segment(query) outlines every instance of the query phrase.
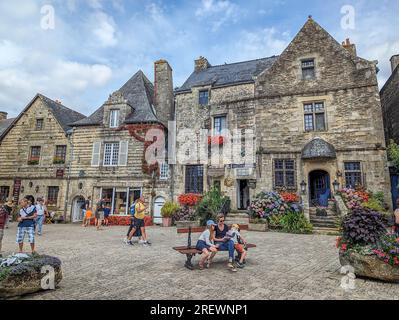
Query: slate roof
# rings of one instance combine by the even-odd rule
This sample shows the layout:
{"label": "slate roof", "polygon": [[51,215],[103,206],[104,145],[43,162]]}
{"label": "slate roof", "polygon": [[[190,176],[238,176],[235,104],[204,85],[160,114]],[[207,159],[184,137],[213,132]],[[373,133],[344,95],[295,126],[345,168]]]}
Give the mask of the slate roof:
{"label": "slate roof", "polygon": [[7,125],[2,123],[4,122],[0,122],[0,140],[5,136],[12,127],[31,106],[38,97],[42,101],[52,113],[66,134],[72,127],[68,124],[82,119],[86,117],[84,115],[69,108],[43,95],[38,93],[34,97],[20,114],[15,118],[6,120]]}
{"label": "slate roof", "polygon": [[[154,86],[147,78],[141,70],[140,70],[118,90],[127,101],[130,106],[135,110],[125,119],[125,123],[159,122],[159,121],[153,111]],[[88,117],[72,124],[74,126],[82,126],[101,125],[103,122],[104,110],[104,106],[102,106]]]}
{"label": "slate roof", "polygon": [[320,138],[316,137],[308,143],[305,146],[302,151],[302,159],[319,159],[336,158],[336,152],[334,146],[324,140]]}
{"label": "slate roof", "polygon": [[191,90],[192,87],[210,85],[214,87],[254,82],[253,78],[265,70],[270,68],[278,58],[278,56],[273,56],[271,57],[265,58],[241,62],[208,67],[207,69],[198,72],[194,71],[182,86],[174,91],[175,93],[179,93]]}
{"label": "slate roof", "polygon": [[11,118],[4,120],[0,120],[0,138],[6,130],[10,127],[13,122],[14,122],[15,118]]}

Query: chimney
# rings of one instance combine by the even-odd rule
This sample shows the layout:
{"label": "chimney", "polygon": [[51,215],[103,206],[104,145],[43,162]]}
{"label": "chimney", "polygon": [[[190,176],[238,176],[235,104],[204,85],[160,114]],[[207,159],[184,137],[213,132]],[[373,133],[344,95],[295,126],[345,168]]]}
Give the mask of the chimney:
{"label": "chimney", "polygon": [[351,44],[350,40],[348,37],[342,44],[343,48],[344,48],[350,52],[352,56],[353,57],[357,57],[357,53],[356,46],[355,44]]}
{"label": "chimney", "polygon": [[201,56],[200,55],[199,59],[195,60],[195,72],[199,72],[207,69],[211,66],[206,58],[205,58]]}
{"label": "chimney", "polygon": [[8,113],[6,112],[0,111],[0,121],[5,120],[7,119],[8,115]]}
{"label": "chimney", "polygon": [[154,63],[154,106],[156,111],[156,115],[159,120],[168,128],[168,121],[172,121],[174,117],[174,101],[173,84],[173,80],[172,69],[169,64],[166,60],[159,60]]}
{"label": "chimney", "polygon": [[399,65],[399,54],[397,55],[395,55],[391,57],[390,62],[391,60],[392,73],[394,72]]}

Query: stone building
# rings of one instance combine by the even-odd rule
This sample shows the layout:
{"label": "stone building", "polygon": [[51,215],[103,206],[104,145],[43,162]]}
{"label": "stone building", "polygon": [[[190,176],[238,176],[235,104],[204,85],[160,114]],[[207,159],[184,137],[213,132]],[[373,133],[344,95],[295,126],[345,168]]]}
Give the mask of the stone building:
{"label": "stone building", "polygon": [[166,61],[160,60],[155,63],[155,87],[145,76],[142,71],[138,71],[131,79],[118,90],[113,93],[103,105],[90,116],[72,124],[73,128],[72,143],[74,147],[69,183],[69,191],[68,207],[72,209],[68,214],[73,222],[82,220],[80,207],[83,201],[89,197],[96,203],[99,199],[104,199],[114,215],[127,215],[131,203],[143,194],[151,211],[154,215],[155,222],[160,222],[160,209],[165,201],[170,198],[169,167],[164,153],[155,157],[161,159],[158,166],[147,161],[144,157],[156,145],[153,140],[153,136],[157,136],[160,150],[166,139],[168,121],[172,120],[174,103],[173,92],[172,70]]}
{"label": "stone building", "polygon": [[[261,191],[269,191],[283,188],[302,193],[305,206],[305,213],[309,215],[309,208],[321,204],[323,197],[330,196],[335,187],[353,187],[361,185],[373,191],[389,191],[389,181],[382,115],[376,73],[376,63],[358,57],[355,46],[348,40],[341,45],[310,17],[304,26],[281,55],[244,62],[213,66],[203,57],[195,61],[195,70],[181,87],[175,91],[176,107],[177,151],[187,156],[184,160],[175,166],[174,177],[176,193],[193,192],[202,192],[215,185],[232,199],[232,209],[245,209],[256,194]],[[196,149],[184,142],[184,133],[188,129],[193,129],[193,136],[202,143],[201,129],[210,129],[211,135],[218,136],[235,131],[234,139],[242,142],[237,144],[233,159],[226,162],[216,162],[189,156],[203,148],[199,142]],[[219,153],[225,146],[218,145]],[[386,192],[387,202],[391,196]]]}
{"label": "stone building", "polygon": [[[391,59],[392,74],[391,75],[383,87],[380,92],[383,113],[386,143],[388,144],[390,139],[399,144],[399,55],[394,55]],[[399,171],[393,167],[390,167],[391,181],[391,189],[394,208],[396,208],[396,201],[399,197],[398,185],[399,185]]]}
{"label": "stone building", "polygon": [[2,202],[13,199],[17,202],[22,197],[26,195],[40,196],[45,198],[49,203],[49,209],[61,215],[64,211],[67,192],[66,185],[67,170],[71,149],[70,138],[71,128],[69,124],[85,117],[83,115],[64,106],[60,102],[56,102],[38,93],[21,113],[14,119],[0,120],[0,198]]}

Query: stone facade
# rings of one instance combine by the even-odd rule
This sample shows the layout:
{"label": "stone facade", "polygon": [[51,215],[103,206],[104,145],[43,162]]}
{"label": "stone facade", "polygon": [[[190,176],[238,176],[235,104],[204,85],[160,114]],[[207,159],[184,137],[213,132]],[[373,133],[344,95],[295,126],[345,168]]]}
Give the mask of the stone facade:
{"label": "stone facade", "polygon": [[[269,191],[284,187],[296,192],[301,192],[301,182],[307,185],[303,198],[306,209],[313,205],[311,194],[317,191],[317,184],[322,180],[326,188],[333,192],[333,181],[339,182],[341,187],[347,185],[353,173],[348,172],[351,166],[356,167],[355,180],[372,191],[385,191],[387,203],[391,203],[389,191],[389,179],[381,108],[376,73],[376,63],[359,58],[356,54],[356,47],[347,40],[342,46],[314,21],[310,19],[282,54],[273,60],[272,64],[260,73],[253,73],[252,81],[229,83],[222,86],[214,86],[211,81],[201,81],[207,72],[213,75],[213,81],[224,74],[206,63],[199,64],[197,59],[195,71],[181,90],[176,90],[176,112],[177,134],[187,128],[196,130],[213,128],[214,116],[225,115],[227,123],[225,127],[231,131],[235,129],[252,129],[255,134],[256,155],[254,157],[254,166],[248,165],[244,171],[241,166],[220,166],[219,175],[215,177],[211,165],[204,163],[204,190],[210,189],[215,179],[220,180],[222,191],[232,199],[232,209],[244,208],[250,199],[262,190]],[[302,158],[302,149],[317,137],[333,147],[335,156],[326,158],[321,156]],[[322,106],[323,128],[318,130],[309,130],[305,126],[305,106],[310,104],[315,108]],[[294,172],[290,186],[276,184],[276,163],[278,159],[289,160]],[[185,166],[197,164],[196,160],[175,166],[175,173],[177,193],[185,191]],[[310,61],[315,74],[308,80],[303,77],[303,63]],[[209,91],[209,104],[205,106],[199,105],[199,93],[205,90]],[[242,68],[242,64],[234,65],[216,67],[228,69],[232,77],[235,77],[235,68]],[[184,142],[176,145],[178,150],[183,153],[187,146]],[[312,118],[314,128],[316,119]],[[192,88],[186,87],[189,82]]]}
{"label": "stone facade", "polygon": [[399,125],[398,127],[399,119],[399,55],[391,57],[392,73],[390,77],[380,92],[384,118],[385,132],[387,143],[391,138],[397,143],[399,143]]}
{"label": "stone facade", "polygon": [[[14,199],[16,201],[26,195],[32,195],[36,198],[40,196],[46,199],[53,198],[47,207],[61,216],[63,214],[66,194],[66,185],[67,169],[70,158],[71,145],[69,136],[65,126],[60,120],[76,120],[84,116],[73,112],[71,117],[65,116],[61,119],[56,112],[69,110],[61,105],[41,95],[37,95],[8,129],[0,142],[0,183],[3,201]],[[56,151],[57,146],[63,146],[65,157],[59,157]],[[40,147],[40,152],[37,156],[31,154],[32,147]],[[53,189],[52,195],[48,195],[51,187]],[[39,120],[41,124],[37,125]]]}

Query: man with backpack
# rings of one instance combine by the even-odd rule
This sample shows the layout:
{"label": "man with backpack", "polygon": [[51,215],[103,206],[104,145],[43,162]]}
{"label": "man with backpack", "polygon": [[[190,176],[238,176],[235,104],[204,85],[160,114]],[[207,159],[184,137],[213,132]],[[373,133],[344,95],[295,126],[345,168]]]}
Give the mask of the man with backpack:
{"label": "man with backpack", "polygon": [[[135,226],[135,209],[137,201],[137,200],[133,202],[130,208],[131,221],[125,240],[124,238],[124,243],[126,244],[133,245],[133,243],[131,242],[129,242],[129,236],[131,232]],[[140,237],[141,237],[141,230],[136,230],[135,235],[135,236]]]}

